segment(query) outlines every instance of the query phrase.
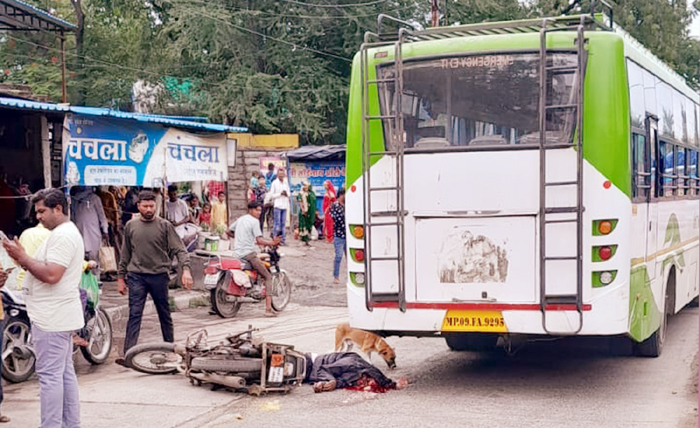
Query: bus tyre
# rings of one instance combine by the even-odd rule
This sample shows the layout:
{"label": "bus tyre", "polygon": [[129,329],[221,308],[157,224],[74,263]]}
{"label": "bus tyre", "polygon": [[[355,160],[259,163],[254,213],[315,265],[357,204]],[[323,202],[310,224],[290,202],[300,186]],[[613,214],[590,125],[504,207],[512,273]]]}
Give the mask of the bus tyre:
{"label": "bus tyre", "polygon": [[497,334],[475,333],[445,333],[444,336],[448,347],[453,351],[472,351],[476,352],[485,351],[489,351],[495,349],[499,337]]}

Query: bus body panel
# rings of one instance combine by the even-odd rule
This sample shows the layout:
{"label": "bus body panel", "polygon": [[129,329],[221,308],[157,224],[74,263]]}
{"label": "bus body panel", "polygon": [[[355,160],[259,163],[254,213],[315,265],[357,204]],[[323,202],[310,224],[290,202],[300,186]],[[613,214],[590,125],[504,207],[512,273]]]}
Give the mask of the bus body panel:
{"label": "bus body panel", "polygon": [[[404,313],[395,307],[365,308],[365,289],[348,280],[348,302],[351,326],[368,330],[417,335],[441,331],[451,306],[463,303],[510,304],[539,302],[539,219],[539,152],[527,150],[472,151],[433,153],[405,153],[404,202],[405,216],[405,280],[407,309]],[[583,101],[584,125],[583,303],[590,306],[583,314],[582,335],[628,334],[639,342],[649,337],[659,327],[668,277],[675,274],[674,313],[698,295],[698,199],[631,203],[630,108],[625,60],[628,55],[643,63],[649,55],[628,36],[607,32],[587,32],[588,52]],[[441,259],[460,250],[448,242],[451,231],[473,239],[481,235],[506,253],[509,269],[503,282],[491,281],[495,275],[458,282],[449,273],[441,279]],[[363,223],[363,191],[361,140],[360,61],[359,53],[353,63],[348,120],[346,223],[349,227]],[[404,46],[404,62],[414,58],[539,49],[539,34],[484,36],[415,43]],[[505,309],[500,309],[509,333],[544,334],[541,310],[534,308]],[[547,151],[547,181],[569,181],[575,171],[576,152],[572,148]],[[547,293],[575,291],[575,264],[547,268]],[[372,187],[395,185],[396,160],[390,156],[374,156],[371,161]],[[373,293],[398,292],[397,268],[388,263],[380,270],[375,262],[371,276]],[[396,228],[373,228],[372,257],[397,255]],[[574,231],[564,227],[557,231],[547,230],[547,247],[563,255],[575,244]],[[579,317],[575,311],[547,311],[549,330],[575,331]],[[393,62],[393,46],[370,50],[369,79],[377,77],[376,64]],[[395,209],[395,195],[376,191],[372,195],[372,212]],[[570,206],[575,203],[571,189],[559,189],[548,194],[548,205]],[[371,150],[384,150],[384,129],[378,120],[369,125]],[[575,33],[550,34],[548,41],[549,48],[571,47]],[[675,86],[681,83],[657,58],[649,66]],[[615,227],[608,236],[594,233],[595,221],[614,220]],[[378,89],[369,87],[370,114],[380,114]],[[615,246],[615,253],[608,261],[594,260],[600,246]],[[602,272],[614,272],[614,281],[604,286],[595,282]],[[365,272],[365,265],[348,257],[348,272]],[[365,241],[348,234],[348,248],[363,248]],[[697,95],[682,87],[681,91],[697,103]],[[375,59],[374,52],[386,52],[384,59]]]}

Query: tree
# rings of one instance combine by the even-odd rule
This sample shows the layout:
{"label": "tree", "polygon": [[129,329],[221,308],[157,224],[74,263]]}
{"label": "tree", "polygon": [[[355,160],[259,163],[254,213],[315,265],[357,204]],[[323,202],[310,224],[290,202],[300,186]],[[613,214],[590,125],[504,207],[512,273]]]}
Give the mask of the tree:
{"label": "tree", "polygon": [[[690,38],[688,34],[688,27],[691,22],[693,13],[688,8],[687,0],[617,0],[612,3],[615,22],[686,79],[689,85],[697,89],[700,88],[698,80],[700,71],[698,59],[700,55],[697,41]],[[533,6],[533,11],[548,16],[560,14],[564,8],[568,5],[568,1],[558,0],[540,0]],[[590,0],[583,0],[580,10],[590,11]],[[700,1],[696,0],[693,5],[697,8]]]}

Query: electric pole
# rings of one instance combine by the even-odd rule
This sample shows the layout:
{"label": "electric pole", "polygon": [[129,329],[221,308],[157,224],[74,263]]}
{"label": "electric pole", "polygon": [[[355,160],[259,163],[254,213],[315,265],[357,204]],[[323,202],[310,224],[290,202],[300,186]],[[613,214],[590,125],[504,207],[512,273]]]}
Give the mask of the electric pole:
{"label": "electric pole", "polygon": [[438,0],[431,0],[431,12],[432,16],[431,23],[432,27],[437,27],[439,23],[439,15]]}

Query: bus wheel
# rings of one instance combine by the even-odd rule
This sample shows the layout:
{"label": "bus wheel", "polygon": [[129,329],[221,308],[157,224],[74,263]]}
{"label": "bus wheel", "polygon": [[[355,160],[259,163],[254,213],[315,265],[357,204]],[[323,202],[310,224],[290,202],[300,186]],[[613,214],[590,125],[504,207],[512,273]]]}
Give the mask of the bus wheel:
{"label": "bus wheel", "polygon": [[662,310],[660,326],[651,336],[642,342],[637,344],[636,351],[638,356],[655,358],[660,356],[666,338],[668,321],[670,312],[673,311],[672,307],[674,299],[672,297],[675,292],[675,270],[671,269],[667,283],[663,309]]}
{"label": "bus wheel", "polygon": [[444,336],[448,347],[453,351],[487,351],[495,349],[499,335],[495,334],[477,333],[445,333]]}

